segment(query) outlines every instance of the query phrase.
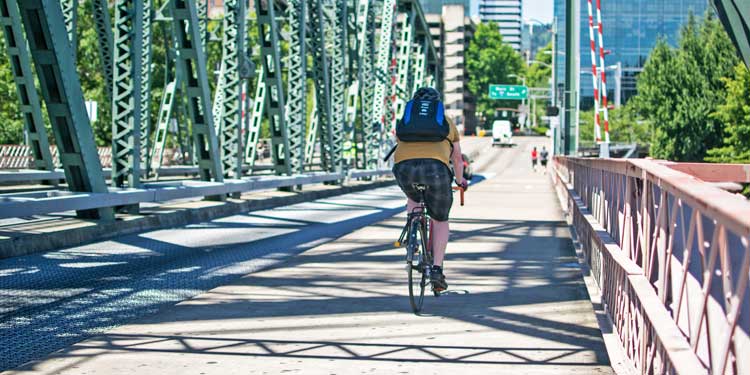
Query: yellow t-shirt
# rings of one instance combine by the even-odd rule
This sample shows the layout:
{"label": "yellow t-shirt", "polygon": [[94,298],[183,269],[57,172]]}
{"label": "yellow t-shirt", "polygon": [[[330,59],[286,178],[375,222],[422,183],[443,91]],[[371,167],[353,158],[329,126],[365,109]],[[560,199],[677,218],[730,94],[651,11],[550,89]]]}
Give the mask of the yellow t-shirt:
{"label": "yellow t-shirt", "polygon": [[460,138],[456,127],[451,119],[447,119],[450,129],[446,140],[439,142],[407,142],[398,140],[398,145],[396,149],[394,158],[395,164],[406,160],[426,158],[439,160],[449,167],[450,154],[452,149],[450,143],[458,142]]}

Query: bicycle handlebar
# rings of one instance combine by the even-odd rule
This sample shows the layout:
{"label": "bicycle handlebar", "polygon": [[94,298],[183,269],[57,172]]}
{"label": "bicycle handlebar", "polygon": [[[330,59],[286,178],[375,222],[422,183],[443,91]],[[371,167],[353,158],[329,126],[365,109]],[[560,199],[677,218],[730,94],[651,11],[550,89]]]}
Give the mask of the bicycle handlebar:
{"label": "bicycle handlebar", "polygon": [[464,188],[459,186],[455,186],[451,189],[454,190],[456,190],[460,192],[460,205],[463,206],[464,206],[464,196],[465,190],[463,189]]}

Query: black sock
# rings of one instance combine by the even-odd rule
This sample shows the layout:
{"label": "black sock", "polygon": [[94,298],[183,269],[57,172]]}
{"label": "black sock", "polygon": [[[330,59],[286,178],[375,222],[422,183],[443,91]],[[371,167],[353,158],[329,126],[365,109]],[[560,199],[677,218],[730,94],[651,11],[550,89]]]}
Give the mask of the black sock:
{"label": "black sock", "polygon": [[442,267],[437,265],[433,265],[432,267],[434,270],[442,272]]}

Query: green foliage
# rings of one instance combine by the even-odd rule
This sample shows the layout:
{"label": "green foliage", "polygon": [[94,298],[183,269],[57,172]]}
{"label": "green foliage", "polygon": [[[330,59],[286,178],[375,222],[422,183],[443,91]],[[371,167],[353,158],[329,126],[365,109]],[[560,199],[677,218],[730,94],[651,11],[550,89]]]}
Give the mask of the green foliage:
{"label": "green foliage", "polygon": [[539,50],[534,63],[529,66],[526,73],[527,81],[527,85],[530,87],[541,87],[546,88],[550,87],[550,82],[552,70],[551,71],[552,61],[552,44],[550,43]]}
{"label": "green foliage", "polygon": [[727,87],[727,93],[725,101],[720,105],[714,115],[718,120],[726,124],[724,146],[710,149],[706,161],[729,163],[750,163],[750,71],[744,64],[740,63],[735,66],[733,77],[724,79]]}
{"label": "green foliage", "polygon": [[24,125],[23,120],[20,114],[19,101],[11,70],[9,59],[6,50],[5,39],[0,37],[0,144],[18,144],[22,143],[24,139],[23,130]]}
{"label": "green foliage", "polygon": [[[535,62],[527,68],[526,73],[528,87],[539,88],[551,88],[552,64],[552,46],[551,42],[538,51]],[[532,107],[536,109],[532,115],[537,117],[537,123],[541,122],[540,117],[545,116],[546,106],[549,102],[547,99],[539,100],[537,99]]]}
{"label": "green foliage", "polygon": [[[627,105],[609,111],[609,119],[610,141],[614,143],[626,143],[631,144],[636,143],[642,145],[648,144],[651,138],[651,130],[648,123],[639,118],[635,110],[629,102]],[[580,138],[579,142],[582,147],[590,147],[595,145],[594,134],[594,111],[591,110],[580,113],[580,117],[579,130]]]}
{"label": "green foliage", "polygon": [[718,20],[708,12],[701,23],[691,14],[686,25],[682,29],[678,48],[671,49],[663,39],[658,42],[638,79],[637,86],[638,94],[632,102],[637,113],[653,126],[651,153],[653,157],[679,161],[702,161],[709,149],[721,146],[724,133],[724,125],[718,117],[712,115],[725,100],[726,91],[724,78],[730,75],[738,59],[731,41]]}
{"label": "green foliage", "polygon": [[97,146],[107,146],[111,144],[111,118],[112,108],[108,96],[104,74],[99,53],[99,39],[97,35],[92,12],[92,0],[85,0],[79,7],[77,34],[78,41],[77,56],[77,68],[85,100],[97,101],[97,120],[91,123]]}
{"label": "green foliage", "polygon": [[480,23],[477,28],[473,38],[466,53],[466,68],[469,75],[467,87],[477,98],[477,110],[486,114],[493,114],[496,107],[514,107],[518,105],[518,101],[501,101],[489,99],[488,91],[490,84],[514,84],[520,82],[520,78],[510,78],[509,75],[513,74],[520,75],[523,70],[523,62],[521,57],[510,45],[503,43],[501,35],[496,25],[492,23]]}
{"label": "green foliage", "polygon": [[536,127],[531,127],[530,130],[534,132],[536,135],[541,136],[545,136],[549,128],[544,126],[538,126]]}

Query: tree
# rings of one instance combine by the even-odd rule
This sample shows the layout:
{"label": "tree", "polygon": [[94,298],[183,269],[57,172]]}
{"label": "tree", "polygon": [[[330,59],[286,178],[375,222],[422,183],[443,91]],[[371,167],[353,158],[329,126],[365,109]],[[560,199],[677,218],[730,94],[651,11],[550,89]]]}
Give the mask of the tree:
{"label": "tree", "polygon": [[678,49],[671,49],[663,39],[658,41],[637,81],[638,94],[634,99],[635,110],[652,126],[652,156],[676,161],[702,161],[709,149],[722,146],[724,123],[713,114],[725,99],[726,84],[723,78],[729,76],[738,59],[731,41],[719,22],[708,12],[700,25],[692,14],[681,31]]}
{"label": "tree", "polygon": [[24,126],[19,106],[19,100],[11,71],[10,63],[6,50],[5,38],[0,38],[0,144],[21,144],[24,140]]}
{"label": "tree", "polygon": [[522,73],[523,67],[523,62],[520,55],[508,44],[503,43],[502,36],[494,23],[480,23],[477,28],[466,54],[466,68],[469,75],[467,84],[468,88],[477,98],[477,110],[490,116],[494,115],[494,109],[498,107],[518,106],[518,101],[500,101],[490,99],[488,92],[490,84],[519,83],[519,78],[510,78],[509,75]]}
{"label": "tree", "polygon": [[[551,42],[539,50],[533,64],[527,68],[526,74],[528,87],[549,89],[552,86],[550,85],[552,72],[552,45]],[[545,115],[545,103],[549,102],[546,100],[534,100],[536,111],[532,115],[538,118]]]}
{"label": "tree", "polygon": [[734,69],[734,77],[726,78],[727,94],[725,99],[713,116],[727,125],[725,129],[726,138],[722,147],[714,148],[708,151],[707,161],[714,162],[737,163],[750,163],[750,70],[740,62]]}
{"label": "tree", "polygon": [[[644,145],[649,144],[652,136],[649,124],[638,116],[633,105],[630,102],[624,106],[609,111],[609,120],[610,142],[623,143]],[[580,143],[583,146],[594,146],[594,109],[580,113],[580,119],[579,132],[581,136]]]}

